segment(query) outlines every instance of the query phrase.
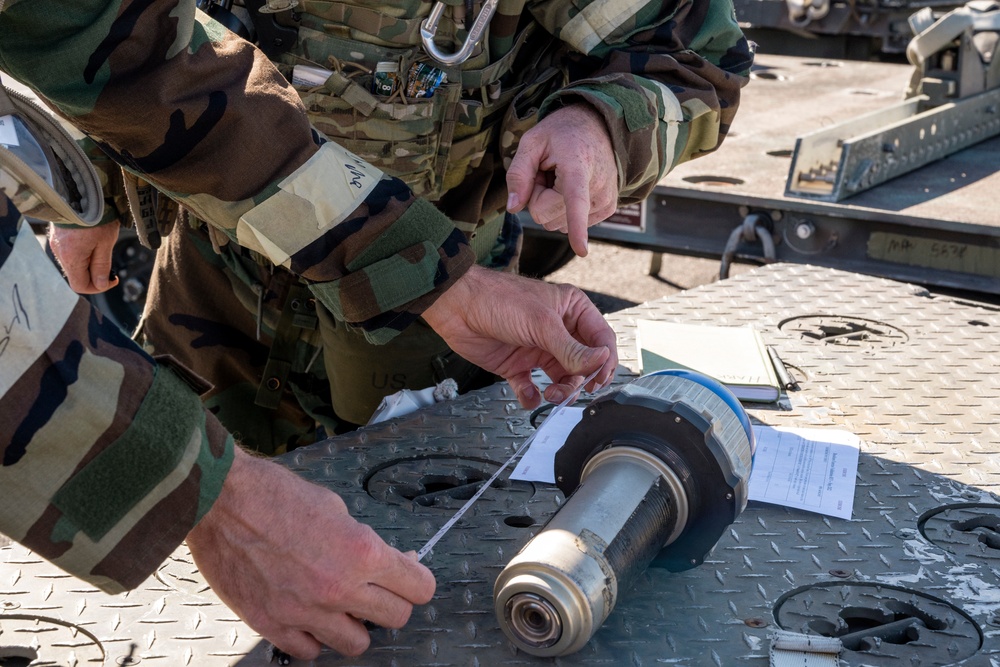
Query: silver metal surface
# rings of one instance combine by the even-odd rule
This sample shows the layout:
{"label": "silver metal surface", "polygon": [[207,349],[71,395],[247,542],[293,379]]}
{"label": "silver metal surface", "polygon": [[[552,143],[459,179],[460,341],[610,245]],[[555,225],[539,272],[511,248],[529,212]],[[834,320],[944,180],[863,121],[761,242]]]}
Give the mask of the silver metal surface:
{"label": "silver metal surface", "polygon": [[1000,90],[993,90],[926,110],[927,96],[915,97],[871,114],[805,135],[797,140],[785,194],[832,202],[839,201],[945,157],[1000,133]]}
{"label": "silver metal surface", "polygon": [[736,15],[747,37],[758,43],[761,52],[830,57],[847,57],[870,60],[879,54],[903,53],[912,34],[908,24],[908,17],[923,7],[952,8],[963,4],[954,0],[880,0],[862,3],[826,2],[811,3],[800,0],[734,0]]}
{"label": "silver metal surface", "polygon": [[[941,297],[909,285],[804,265],[775,265],[612,315],[609,319],[620,334],[623,364],[636,367],[633,328],[638,317],[722,324],[756,323],[767,343],[775,346],[801,388],[780,407],[753,406],[750,412],[760,422],[776,426],[844,428],[863,439],[852,522],[751,502],[701,566],[681,573],[647,570],[584,649],[570,657],[541,660],[515,651],[499,629],[493,611],[492,588],[499,571],[563,501],[552,487],[500,480],[446,536],[426,561],[439,581],[435,600],[417,610],[403,631],[374,630],[372,648],[359,659],[323,653],[316,665],[602,665],[767,666],[768,633],[781,625],[790,630],[843,626],[862,646],[891,643],[891,650],[846,651],[842,657],[847,665],[1000,665],[1000,550],[978,537],[996,520],[1000,482],[1000,313],[994,308]],[[266,666],[266,645],[209,592],[185,549],[179,549],[158,575],[127,595],[107,596],[73,579],[14,544],[0,548],[0,647],[35,651],[56,665]],[[418,549],[465,499],[443,500],[456,466],[484,480],[531,431],[528,416],[501,385],[281,457],[292,470],[343,495],[353,515],[401,549]],[[958,651],[944,663],[929,642],[905,640],[918,621]],[[390,493],[380,472],[392,467],[401,493]],[[437,493],[429,504],[405,500]],[[870,624],[860,639],[856,619]],[[456,475],[457,496],[467,492]],[[954,638],[938,622],[955,627]]]}
{"label": "silver metal surface", "polygon": [[[1000,209],[990,206],[999,181],[995,157],[1000,138],[991,139],[839,203],[815,201],[786,196],[785,190],[792,154],[798,137],[886,109],[902,101],[914,69],[901,64],[763,55],[756,57],[750,81],[742,93],[740,107],[728,136],[719,151],[676,166],[660,183],[648,203],[654,204],[657,194],[754,206],[759,211],[773,210],[821,215],[826,214],[871,223],[896,223],[914,227],[955,231],[975,231],[984,234],[1000,226]],[[814,238],[817,251],[828,238]],[[674,216],[687,216],[687,212],[675,208]]]}

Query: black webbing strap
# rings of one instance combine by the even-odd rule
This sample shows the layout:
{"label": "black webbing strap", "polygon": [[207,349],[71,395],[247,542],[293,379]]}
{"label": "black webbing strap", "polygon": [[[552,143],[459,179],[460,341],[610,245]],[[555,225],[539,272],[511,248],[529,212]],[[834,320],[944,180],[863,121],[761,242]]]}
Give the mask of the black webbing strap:
{"label": "black webbing strap", "polygon": [[255,400],[255,404],[272,410],[278,407],[291,369],[297,344],[300,338],[302,329],[312,330],[318,325],[318,319],[315,313],[315,302],[307,287],[302,284],[294,284],[289,288]]}

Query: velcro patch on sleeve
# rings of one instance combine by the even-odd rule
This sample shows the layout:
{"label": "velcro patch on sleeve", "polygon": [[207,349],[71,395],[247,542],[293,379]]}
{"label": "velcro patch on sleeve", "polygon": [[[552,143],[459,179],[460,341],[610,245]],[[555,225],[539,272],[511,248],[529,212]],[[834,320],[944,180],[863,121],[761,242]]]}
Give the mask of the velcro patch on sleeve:
{"label": "velcro patch on sleeve", "polygon": [[199,425],[203,409],[198,398],[180,378],[162,367],[157,373],[147,395],[130,426],[122,436],[89,462],[63,485],[53,498],[52,503],[90,539],[98,541],[106,534],[163,481],[172,475],[183,459],[190,469],[195,457],[186,456],[188,449],[200,450],[202,438],[193,436]]}

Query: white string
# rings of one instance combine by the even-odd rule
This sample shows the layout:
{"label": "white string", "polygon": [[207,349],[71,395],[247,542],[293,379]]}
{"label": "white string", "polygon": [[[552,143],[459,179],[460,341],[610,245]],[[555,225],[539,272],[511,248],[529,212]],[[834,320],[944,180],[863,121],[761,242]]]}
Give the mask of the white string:
{"label": "white string", "polygon": [[548,416],[543,422],[517,449],[514,453],[476,492],[430,539],[417,553],[417,561],[421,560],[483,494],[509,465],[523,453],[531,443],[545,421],[573,401],[586,385],[592,381],[601,369],[599,368],[583,381],[578,389],[566,397]]}

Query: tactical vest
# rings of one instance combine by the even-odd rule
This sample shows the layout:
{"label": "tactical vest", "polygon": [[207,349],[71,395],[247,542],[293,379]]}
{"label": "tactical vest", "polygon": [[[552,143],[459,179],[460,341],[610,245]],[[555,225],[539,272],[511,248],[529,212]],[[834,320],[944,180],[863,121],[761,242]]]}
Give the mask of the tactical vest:
{"label": "tactical vest", "polygon": [[[466,62],[449,67],[431,58],[421,44],[420,27],[432,9],[432,3],[302,0],[293,15],[298,19],[298,39],[291,49],[281,54],[276,63],[286,78],[294,81],[314,126],[330,138],[380,169],[405,181],[417,195],[435,201],[467,179],[488,152],[509,159],[521,134],[533,125],[538,104],[563,79],[556,70],[547,67],[556,42],[532,20],[521,20],[524,0],[501,0],[489,28]],[[434,37],[447,53],[449,42],[457,50],[467,38],[463,0],[448,0]],[[414,78],[421,63],[425,73],[430,67],[444,74],[444,81],[425,96],[407,95],[407,90],[423,93]],[[296,66],[327,69],[329,78],[314,86],[295,77]],[[395,86],[385,86],[385,71],[396,72]],[[473,18],[481,10],[478,1],[471,8]]]}

